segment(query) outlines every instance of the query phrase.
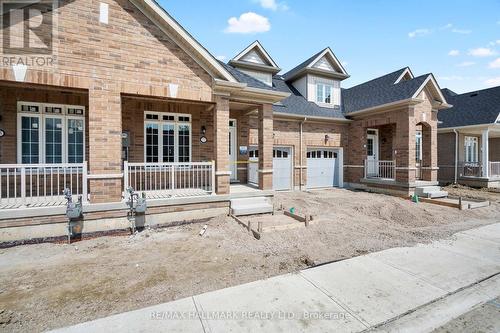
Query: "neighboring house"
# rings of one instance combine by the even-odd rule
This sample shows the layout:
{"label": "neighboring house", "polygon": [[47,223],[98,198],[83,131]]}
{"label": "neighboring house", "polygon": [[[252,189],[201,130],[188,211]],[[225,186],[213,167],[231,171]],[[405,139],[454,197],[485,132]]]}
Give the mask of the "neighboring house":
{"label": "neighboring house", "polygon": [[457,94],[448,89],[443,89],[443,93],[453,107],[439,113],[438,145],[439,171],[439,182],[444,183],[457,183],[477,187],[500,187],[500,87],[493,88],[461,94]]}
{"label": "neighboring house", "polygon": [[258,41],[250,45],[227,64],[218,61],[154,1],[116,0],[106,2],[75,0],[59,1],[57,35],[57,64],[51,67],[21,66],[0,67],[0,128],[6,132],[0,139],[0,219],[10,219],[8,226],[38,223],[34,217],[60,214],[51,222],[64,221],[62,189],[68,187],[88,205],[86,219],[112,218],[115,211],[124,210],[123,200],[128,186],[145,193],[153,200],[151,214],[226,208],[231,194],[231,183],[255,184],[262,190],[309,189],[331,187],[352,187],[407,195],[417,186],[437,183],[437,112],[449,106],[432,74],[415,77],[408,67],[348,89],[341,89],[342,81],[350,77],[330,48],[326,48],[283,75],[277,64]]}

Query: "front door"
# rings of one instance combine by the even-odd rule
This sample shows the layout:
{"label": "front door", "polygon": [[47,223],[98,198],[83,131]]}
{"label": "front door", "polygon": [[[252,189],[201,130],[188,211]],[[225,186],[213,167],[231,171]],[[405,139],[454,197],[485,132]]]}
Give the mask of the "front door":
{"label": "front door", "polygon": [[378,176],[378,130],[371,129],[367,131],[367,177],[374,176]]}
{"label": "front door", "polygon": [[416,180],[422,180],[422,132],[417,130],[416,135]]}
{"label": "front door", "polygon": [[249,148],[249,152],[248,173],[248,182],[249,184],[258,185],[258,176],[259,156],[259,152],[258,147],[253,146]]}
{"label": "front door", "polygon": [[237,144],[237,127],[236,120],[231,119],[229,122],[229,160],[231,176],[230,175],[230,180],[233,181],[237,180]]}

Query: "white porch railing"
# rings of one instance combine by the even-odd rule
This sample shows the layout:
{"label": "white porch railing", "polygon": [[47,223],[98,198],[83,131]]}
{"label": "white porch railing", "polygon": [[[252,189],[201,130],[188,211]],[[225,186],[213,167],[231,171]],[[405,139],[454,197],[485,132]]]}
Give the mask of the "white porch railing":
{"label": "white porch railing", "polygon": [[78,196],[82,196],[83,201],[86,202],[88,197],[87,184],[87,162],[79,164],[0,164],[0,208],[6,209],[11,208],[27,207],[56,206],[64,205],[66,201],[63,195],[64,188],[67,188],[71,190],[74,200],[77,200]]}
{"label": "white porch railing", "polygon": [[500,162],[498,161],[494,161],[496,162],[489,162],[489,176],[492,177],[500,177]]}
{"label": "white porch railing", "polygon": [[482,175],[482,167],[481,163],[477,162],[461,162],[460,165],[460,176],[465,177],[481,177]]}
{"label": "white porch railing", "polygon": [[395,170],[396,162],[394,161],[370,160],[366,159],[365,162],[365,168],[364,166],[365,174],[365,179],[382,179],[395,180]]}
{"label": "white porch railing", "polygon": [[125,194],[127,188],[132,187],[135,191],[146,193],[147,198],[165,198],[178,197],[197,196],[211,194],[215,194],[215,161],[210,162],[172,163],[124,163],[124,186]]}

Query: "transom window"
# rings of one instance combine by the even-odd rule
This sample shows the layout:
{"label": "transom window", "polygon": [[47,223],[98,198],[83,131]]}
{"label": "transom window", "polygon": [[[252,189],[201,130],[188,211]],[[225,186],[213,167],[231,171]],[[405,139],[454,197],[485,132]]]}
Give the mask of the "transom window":
{"label": "transom window", "polygon": [[316,88],[316,101],[319,103],[329,104],[333,104],[333,85],[322,83],[317,83]]}
{"label": "transom window", "polygon": [[191,162],[191,116],[182,114],[172,114],[149,112],[145,112],[145,139],[144,143],[145,159],[146,163],[163,162],[169,163],[174,162]]}
{"label": "transom window", "polygon": [[466,136],[465,139],[464,143],[465,155],[465,162],[472,163],[477,163],[478,161],[478,139],[479,138],[475,137]]}
{"label": "transom window", "polygon": [[81,106],[64,105],[24,102],[18,102],[18,124],[17,129],[18,139],[18,163],[27,164],[34,164],[47,163],[51,164],[66,163],[83,163],[85,159],[85,107]]}

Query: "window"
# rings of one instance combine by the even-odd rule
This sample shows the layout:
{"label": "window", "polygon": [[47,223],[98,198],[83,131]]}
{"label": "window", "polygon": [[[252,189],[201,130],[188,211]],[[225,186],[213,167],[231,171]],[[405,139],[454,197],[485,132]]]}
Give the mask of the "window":
{"label": "window", "polygon": [[367,141],[367,156],[374,156],[374,139],[372,138],[368,138]]}
{"label": "window", "polygon": [[415,160],[416,158],[416,163],[420,163],[422,160],[422,133],[421,131],[417,131],[416,134],[416,148],[415,153],[416,151]]}
{"label": "window", "polygon": [[85,159],[84,149],[85,145],[85,125],[84,121],[85,109],[83,106],[75,106],[46,104],[26,102],[18,102],[18,139],[18,162],[24,164],[32,164],[47,163],[51,164],[68,163],[82,163]]}
{"label": "window", "polygon": [[317,92],[316,96],[316,100],[318,103],[333,104],[333,86],[329,84],[319,83],[318,83],[316,87]]}
{"label": "window", "polygon": [[478,138],[476,137],[472,137],[466,136],[465,139],[464,143],[465,157],[465,162],[472,163],[477,163],[478,161]]}
{"label": "window", "polygon": [[148,163],[154,163],[163,162],[167,163],[180,162],[191,162],[191,116],[185,115],[170,114],[145,112],[145,161]]}
{"label": "window", "polygon": [[40,131],[39,132],[40,124],[40,118],[37,116],[22,116],[21,119],[21,142],[22,146],[21,151],[21,163],[26,164],[36,164],[40,162],[39,157],[39,153]]}

